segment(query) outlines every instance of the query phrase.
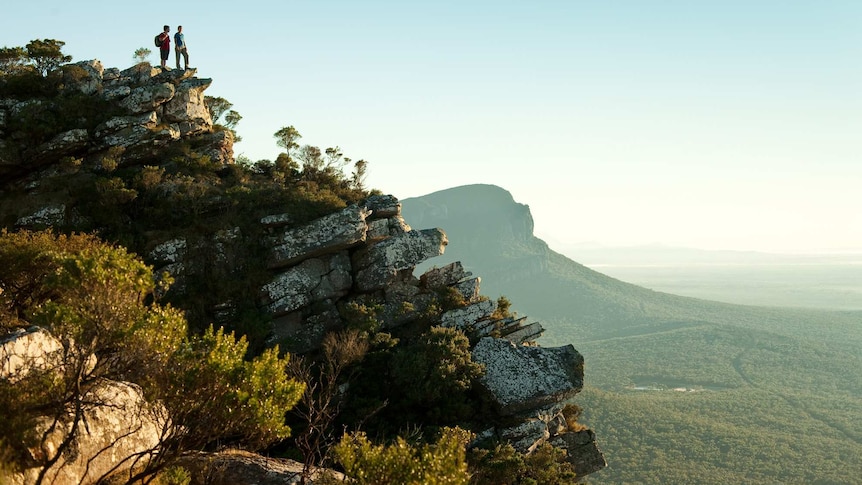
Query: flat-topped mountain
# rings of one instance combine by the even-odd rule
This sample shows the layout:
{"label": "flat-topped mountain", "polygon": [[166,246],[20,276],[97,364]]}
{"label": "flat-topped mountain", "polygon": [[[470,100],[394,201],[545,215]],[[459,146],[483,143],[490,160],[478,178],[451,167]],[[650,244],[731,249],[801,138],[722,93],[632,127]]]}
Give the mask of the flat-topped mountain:
{"label": "flat-topped mountain", "polygon": [[[586,357],[585,390],[576,400],[585,407],[584,419],[602,436],[610,467],[589,480],[595,483],[760,483],[850,483],[862,473],[862,452],[862,425],[857,418],[862,397],[862,313],[742,306],[684,297],[650,290],[609,277],[557,253],[532,234],[532,218],[527,205],[516,202],[506,190],[492,185],[468,185],[403,200],[402,214],[409,220],[446,228],[451,240],[445,255],[424,264],[445,264],[448,258],[464,261],[468,269],[483,276],[483,288],[492,295],[504,295],[518,303],[515,308],[541,320],[547,331],[541,342],[574,342]],[[577,225],[575,214],[558,224]]]}
{"label": "flat-topped mountain", "polygon": [[[499,187],[481,184],[457,187],[402,201],[404,217],[417,224],[444,227],[452,240],[445,255],[426,264],[444,264],[451,260],[464,261],[467,268],[488,279],[482,286],[491,294],[504,294],[519,302],[520,308],[547,321],[556,321],[570,330],[549,326],[548,336],[565,335],[584,340],[607,338],[638,328],[648,331],[650,325],[691,325],[703,322],[741,326],[763,330],[776,328],[793,329],[803,335],[823,337],[846,343],[848,338],[862,340],[857,331],[858,313],[768,309],[715,302],[662,293],[614,279],[584,266],[556,252],[532,233],[533,221],[528,206],[515,201],[507,191]],[[824,315],[830,315],[830,326],[819,325]],[[574,213],[571,221],[560,221],[560,224],[576,224],[577,217]]]}

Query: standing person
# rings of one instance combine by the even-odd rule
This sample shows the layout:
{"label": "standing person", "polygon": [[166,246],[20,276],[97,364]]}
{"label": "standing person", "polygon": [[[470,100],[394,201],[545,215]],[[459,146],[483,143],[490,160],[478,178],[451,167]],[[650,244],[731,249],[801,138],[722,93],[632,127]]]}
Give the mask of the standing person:
{"label": "standing person", "polygon": [[163,31],[159,36],[159,40],[161,41],[160,47],[161,67],[164,70],[170,70],[170,68],[166,66],[166,61],[168,60],[170,51],[170,41],[169,26],[164,24]]}
{"label": "standing person", "polygon": [[180,67],[180,57],[182,54],[184,61],[184,69],[187,70],[189,69],[188,64],[189,63],[188,58],[187,46],[184,40],[184,35],[182,32],[183,27],[181,25],[177,27],[177,31],[174,36],[175,46],[176,68],[179,69]]}

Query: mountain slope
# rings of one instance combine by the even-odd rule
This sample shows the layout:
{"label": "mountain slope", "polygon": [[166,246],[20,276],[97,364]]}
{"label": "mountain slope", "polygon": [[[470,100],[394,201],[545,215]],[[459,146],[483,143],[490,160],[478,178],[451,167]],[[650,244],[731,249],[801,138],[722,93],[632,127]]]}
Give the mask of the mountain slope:
{"label": "mountain slope", "polygon": [[488,279],[483,288],[490,294],[503,294],[518,302],[519,309],[552,324],[547,326],[549,339],[556,341],[576,334],[578,341],[600,339],[665,328],[669,325],[690,326],[705,322],[734,325],[829,340],[839,345],[862,343],[858,322],[862,313],[780,309],[735,305],[677,296],[654,291],[614,279],[583,266],[552,250],[532,233],[533,223],[528,206],[517,203],[506,190],[492,185],[469,185],[402,200],[404,218],[410,223],[425,227],[440,227],[447,232],[450,242],[445,255],[429,262],[438,266],[457,260],[464,262],[466,268]]}
{"label": "mountain slope", "polygon": [[491,185],[472,185],[450,189],[402,201],[402,212],[408,223],[445,229],[450,242],[445,255],[430,261],[437,265],[460,259],[467,269],[483,276],[483,289],[490,295],[505,295],[517,304],[514,309],[541,320],[547,331],[544,343],[574,342],[589,363],[586,373],[587,386],[577,400],[586,410],[582,419],[600,434],[609,468],[590,478],[590,483],[643,483],[666,484],[713,483],[853,483],[862,473],[862,420],[858,420],[862,386],[862,313],[772,308],[726,304],[657,292],[608,277],[556,253],[534,235],[528,206],[515,202],[509,192]]}

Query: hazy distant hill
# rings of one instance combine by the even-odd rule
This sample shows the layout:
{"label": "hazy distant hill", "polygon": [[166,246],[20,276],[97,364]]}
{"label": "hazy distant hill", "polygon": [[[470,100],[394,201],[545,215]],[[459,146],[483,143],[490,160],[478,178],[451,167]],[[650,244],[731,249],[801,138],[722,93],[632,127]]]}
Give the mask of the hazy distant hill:
{"label": "hazy distant hill", "polygon": [[[507,190],[491,185],[470,185],[440,191],[420,197],[402,200],[404,217],[411,224],[421,227],[441,227],[448,234],[450,243],[444,256],[432,260],[430,264],[441,265],[457,260],[464,262],[467,269],[483,276],[483,291],[490,295],[504,294],[516,302],[517,310],[550,323],[547,334],[554,341],[563,336],[577,336],[578,340],[602,339],[637,332],[648,332],[652,327],[689,326],[706,322],[750,327],[760,330],[780,329],[785,333],[829,339],[839,343],[862,342],[858,323],[861,313],[790,310],[733,305],[661,293],[617,280],[590,269],[550,249],[546,243],[533,235],[533,222],[528,206],[515,202]],[[577,224],[577,219],[558,223]]]}
{"label": "hazy distant hill", "polygon": [[[544,344],[573,343],[587,359],[586,388],[577,401],[587,410],[582,418],[597,432],[610,467],[590,477],[590,483],[645,484],[737,483],[760,484],[809,483],[857,483],[862,473],[862,427],[859,404],[862,400],[862,312],[840,312],[733,305],[662,293],[617,280],[583,266],[554,251],[533,235],[533,224],[528,206],[515,202],[508,192],[493,185],[472,185],[450,189],[402,201],[405,221],[419,227],[440,227],[446,231],[450,241],[445,255],[429,262],[439,266],[457,259],[482,278],[483,292],[489,296],[506,295],[514,302],[514,310],[540,320],[547,330]],[[577,216],[558,224],[578,225]]]}

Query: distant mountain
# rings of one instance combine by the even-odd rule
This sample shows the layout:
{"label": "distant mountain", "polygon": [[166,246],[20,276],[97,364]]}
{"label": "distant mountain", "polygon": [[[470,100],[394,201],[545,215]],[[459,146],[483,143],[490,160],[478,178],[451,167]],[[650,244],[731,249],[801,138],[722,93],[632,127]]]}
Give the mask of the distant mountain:
{"label": "distant mountain", "polygon": [[[515,303],[515,309],[545,321],[549,339],[555,341],[573,336],[580,340],[601,339],[672,326],[683,327],[708,323],[735,325],[761,330],[775,330],[801,336],[815,336],[842,343],[861,342],[858,313],[791,310],[734,305],[661,293],[615,279],[588,268],[550,249],[546,243],[533,235],[533,220],[528,206],[515,201],[508,191],[493,185],[467,185],[402,200],[403,214],[408,223],[421,227],[440,227],[448,234],[449,242],[445,254],[425,264],[441,266],[452,261],[462,261],[467,269],[483,276],[483,291],[490,296],[505,295]],[[575,219],[560,224],[578,224]]]}
{"label": "distant mountain", "polygon": [[[513,310],[540,320],[546,329],[545,345],[573,343],[588,361],[585,390],[575,400],[585,409],[583,420],[599,433],[609,468],[589,478],[592,484],[653,484],[728,483],[773,484],[796,483],[856,483],[862,474],[862,429],[858,404],[862,398],[862,313],[734,305],[658,292],[606,276],[555,252],[534,235],[529,206],[516,202],[506,190],[492,185],[469,185],[401,201],[404,220],[418,227],[439,227],[447,233],[449,242],[445,254],[428,262],[440,266],[457,259],[482,279],[483,293],[489,296],[505,295],[513,302]],[[558,224],[578,225],[575,216]]]}

